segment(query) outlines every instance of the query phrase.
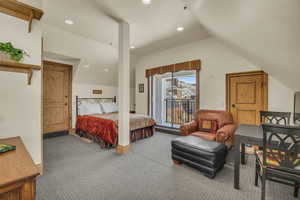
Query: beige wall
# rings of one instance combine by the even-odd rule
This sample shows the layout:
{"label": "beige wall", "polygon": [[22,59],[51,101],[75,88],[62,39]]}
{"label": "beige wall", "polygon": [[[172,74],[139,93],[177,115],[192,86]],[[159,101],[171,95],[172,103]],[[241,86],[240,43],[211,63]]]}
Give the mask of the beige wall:
{"label": "beige wall", "polygon": [[[225,46],[220,42],[213,38],[209,38],[197,42],[174,48],[141,58],[136,66],[136,109],[138,113],[147,113],[147,81],[145,77],[145,69],[153,67],[187,61],[197,59],[201,59],[202,63],[202,69],[200,73],[200,108],[211,109],[225,109],[225,73],[239,72],[255,70],[259,70],[262,68],[256,66],[248,60],[240,56]],[[269,81],[269,106],[270,110],[287,111],[292,111],[293,105],[293,91],[282,84],[277,80],[270,76]],[[146,91],[142,94],[138,93],[138,83],[144,83]]]}
{"label": "beige wall", "polygon": [[[36,164],[41,163],[42,159],[41,126],[41,71],[34,71],[31,85],[27,85],[27,76],[23,74],[7,72],[0,72],[0,134],[0,138],[12,137],[17,136],[21,136],[28,150]],[[28,34],[28,22],[9,16],[0,13],[1,34],[1,42],[5,42],[9,41],[13,43],[14,46],[26,50],[30,56],[24,60],[25,63],[32,64],[41,65],[41,32],[39,22],[35,21],[34,20],[32,32]],[[33,5],[40,7],[41,5],[41,1],[31,1],[27,0],[26,3],[33,3]]]}

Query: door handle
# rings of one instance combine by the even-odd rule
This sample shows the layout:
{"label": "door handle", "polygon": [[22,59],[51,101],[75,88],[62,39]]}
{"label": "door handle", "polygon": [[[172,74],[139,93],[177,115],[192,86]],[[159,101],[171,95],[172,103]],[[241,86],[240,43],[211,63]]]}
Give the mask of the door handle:
{"label": "door handle", "polygon": [[65,103],[65,107],[66,106],[69,104]]}
{"label": "door handle", "polygon": [[235,104],[232,104],[232,107],[235,108],[236,107]]}

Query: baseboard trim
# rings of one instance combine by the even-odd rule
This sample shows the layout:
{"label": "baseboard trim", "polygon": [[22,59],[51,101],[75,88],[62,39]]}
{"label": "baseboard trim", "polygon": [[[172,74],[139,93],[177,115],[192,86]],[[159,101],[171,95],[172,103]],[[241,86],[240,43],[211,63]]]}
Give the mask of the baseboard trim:
{"label": "baseboard trim", "polygon": [[64,136],[69,134],[69,130],[64,130],[66,131],[62,131],[51,133],[47,133],[43,134],[43,139],[46,139],[55,137]]}
{"label": "baseboard trim", "polygon": [[42,174],[43,176],[43,164],[39,163],[41,164],[36,164],[36,168],[37,168],[41,176]]}
{"label": "baseboard trim", "polygon": [[117,154],[121,155],[125,155],[129,153],[131,150],[131,145],[130,144],[126,146],[118,145],[116,149],[117,153]]}
{"label": "baseboard trim", "polygon": [[87,139],[89,138],[81,137],[75,133],[75,128],[74,131],[72,129],[69,133],[70,135],[78,138],[83,141],[87,143],[93,143],[93,140]]}
{"label": "baseboard trim", "polygon": [[179,129],[171,128],[160,126],[155,126],[155,130],[157,131],[166,133],[176,135],[180,135],[181,133]]}
{"label": "baseboard trim", "polygon": [[69,134],[72,135],[76,135],[76,128],[71,128],[73,129],[69,129]]}

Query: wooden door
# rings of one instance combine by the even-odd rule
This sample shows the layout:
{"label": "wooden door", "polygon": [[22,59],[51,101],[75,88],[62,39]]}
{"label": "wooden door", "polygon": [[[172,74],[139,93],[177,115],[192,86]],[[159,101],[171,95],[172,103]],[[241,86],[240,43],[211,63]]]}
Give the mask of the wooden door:
{"label": "wooden door", "polygon": [[56,63],[52,62],[44,61],[43,78],[43,130],[44,134],[64,131],[68,131],[71,127],[71,100],[72,66],[63,64]]}
{"label": "wooden door", "polygon": [[267,110],[268,104],[267,90],[268,86],[267,74],[262,71],[257,71],[253,72],[237,73],[231,74],[227,74],[226,78],[227,82],[227,110],[232,113],[234,119],[237,124],[251,124],[256,125],[260,124],[260,118],[259,111],[263,110]]}

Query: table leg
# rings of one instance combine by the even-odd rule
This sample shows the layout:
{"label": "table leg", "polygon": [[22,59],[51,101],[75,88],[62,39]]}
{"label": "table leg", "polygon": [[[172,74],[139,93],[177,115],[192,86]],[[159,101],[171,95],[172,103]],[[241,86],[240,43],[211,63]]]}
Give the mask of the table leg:
{"label": "table leg", "polygon": [[239,185],[240,171],[240,157],[241,159],[240,154],[240,141],[238,137],[236,137],[235,140],[234,157],[235,161],[234,162],[234,187],[235,189],[239,189]]}
{"label": "table leg", "polygon": [[246,164],[245,153],[245,145],[243,142],[241,145],[241,164],[245,165]]}

